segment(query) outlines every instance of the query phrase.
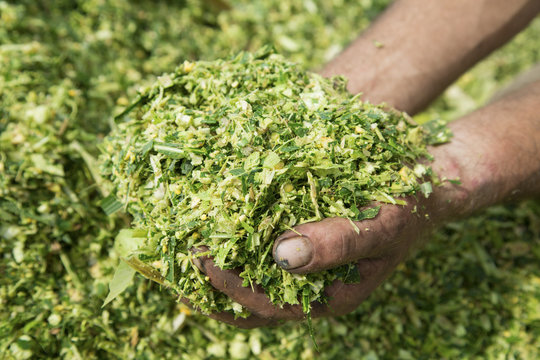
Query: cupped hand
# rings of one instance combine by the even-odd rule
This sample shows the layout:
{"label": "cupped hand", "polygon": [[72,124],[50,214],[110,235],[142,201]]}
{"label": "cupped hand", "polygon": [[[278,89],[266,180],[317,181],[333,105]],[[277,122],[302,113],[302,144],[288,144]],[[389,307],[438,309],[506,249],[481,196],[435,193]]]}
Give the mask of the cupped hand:
{"label": "cupped hand", "polygon": [[[463,200],[471,198],[470,186],[457,185],[444,181],[442,186],[436,186],[428,199],[420,194],[406,198],[407,206],[382,204],[376,218],[356,222],[343,218],[328,218],[318,222],[306,223],[282,234],[277,238],[273,250],[274,261],[284,269],[292,273],[301,274],[313,273],[329,269],[348,263],[356,263],[360,278],[359,282],[346,284],[340,281],[335,281],[325,288],[326,303],[314,302],[310,305],[312,317],[337,316],[351,312],[377,288],[407,256],[414,244],[420,244],[423,236],[428,233],[437,225],[453,217],[467,207],[461,205],[470,202]],[[243,280],[239,275],[241,270],[220,270],[209,257],[200,257],[199,267],[209,278],[213,286],[250,311],[252,315],[247,318],[234,319],[234,315],[230,313],[214,313],[210,317],[243,328],[249,328],[273,325],[290,320],[301,320],[305,318],[301,305],[285,305],[281,307],[272,304],[262,288],[256,285],[252,287],[242,287]],[[444,175],[450,179],[458,179],[463,175],[460,165],[452,154],[453,145],[430,149],[435,158],[431,165],[437,174]]]}
{"label": "cupped hand", "polygon": [[[391,273],[423,235],[436,225],[448,220],[467,216],[481,209],[498,203],[540,197],[540,165],[539,146],[540,142],[539,111],[540,81],[449,124],[455,138],[449,143],[429,149],[433,157],[432,168],[441,179],[451,179],[460,181],[443,181],[442,185],[433,187],[434,193],[426,200],[421,194],[416,198],[409,198],[407,206],[383,205],[376,218],[355,223],[360,232],[356,232],[348,219],[333,218],[297,226],[294,231],[288,231],[279,237],[274,248],[274,257],[278,264],[291,272],[300,274],[320,271],[350,262],[356,262],[361,279],[357,284],[346,284],[336,281],[325,289],[328,300],[328,304],[312,303],[312,313],[313,317],[345,314],[353,310]],[[213,286],[250,310],[253,315],[246,319],[234,319],[232,314],[223,313],[211,315],[216,319],[247,328],[274,324],[287,320],[299,320],[304,318],[301,306],[286,305],[280,308],[271,304],[261,288],[242,287],[242,280],[234,270],[219,270],[209,258],[201,258],[201,269],[208,275]]]}
{"label": "cupped hand", "polygon": [[[292,273],[303,274],[327,270],[346,263],[356,262],[361,280],[357,283],[347,284],[340,281],[335,281],[325,289],[327,304],[316,302],[311,304],[313,317],[336,316],[351,312],[384,280],[407,255],[411,247],[434,223],[419,209],[424,207],[416,199],[410,198],[407,206],[389,205],[382,205],[379,214],[373,219],[353,223],[347,218],[329,218],[321,221],[299,225],[292,231],[285,232],[276,240],[273,251],[274,258],[278,265]],[[301,305],[285,305],[281,307],[272,304],[260,286],[243,287],[239,270],[220,270],[209,257],[200,257],[199,267],[209,278],[214,287],[248,309],[253,314],[245,319],[241,318],[235,319],[231,313],[214,313],[210,317],[239,327],[246,328],[274,325],[287,320],[301,320],[305,318]]]}

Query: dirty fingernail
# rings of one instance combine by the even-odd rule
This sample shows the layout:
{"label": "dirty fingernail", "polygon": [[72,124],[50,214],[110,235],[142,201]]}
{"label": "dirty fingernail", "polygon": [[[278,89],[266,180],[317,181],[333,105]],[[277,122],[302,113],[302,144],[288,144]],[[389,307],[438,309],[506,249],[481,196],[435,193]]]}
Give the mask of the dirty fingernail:
{"label": "dirty fingernail", "polygon": [[194,264],[200,271],[204,272],[204,268],[203,264],[199,258],[193,258],[193,260],[192,260]]}
{"label": "dirty fingernail", "polygon": [[285,239],[279,241],[274,251],[274,258],[278,265],[287,270],[290,269],[294,269],[305,265],[309,263],[313,255],[313,249],[311,243],[307,237],[295,237],[293,238]]}
{"label": "dirty fingernail", "polygon": [[[201,260],[199,257],[193,257],[192,260],[194,264],[199,270],[203,272],[205,271],[203,262]],[[203,252],[202,250],[194,247],[193,247],[190,249],[193,255]]]}

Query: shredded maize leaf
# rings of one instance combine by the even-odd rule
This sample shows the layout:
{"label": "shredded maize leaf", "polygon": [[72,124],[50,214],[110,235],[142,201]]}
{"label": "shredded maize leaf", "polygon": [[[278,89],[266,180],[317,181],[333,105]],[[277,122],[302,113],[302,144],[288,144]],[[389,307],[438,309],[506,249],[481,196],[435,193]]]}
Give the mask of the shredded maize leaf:
{"label": "shredded maize leaf", "polygon": [[217,265],[224,269],[241,268],[246,287],[253,282],[264,288],[272,302],[278,305],[299,303],[299,293],[306,302],[323,301],[322,288],[337,278],[348,281],[355,277],[354,264],[315,274],[293,276],[276,266],[270,253],[275,239],[280,233],[298,224],[339,216],[356,220],[374,218],[379,207],[363,209],[373,201],[404,204],[403,196],[415,194],[420,190],[427,194],[428,183],[419,183],[418,175],[408,168],[421,157],[427,157],[426,144],[428,133],[404,114],[362,101],[346,92],[343,78],[325,79],[285,60],[266,47],[254,54],[241,53],[231,59],[208,62],[185,62],[172,73],[159,77],[156,83],[141,91],[134,107],[119,117],[118,124],[103,145],[103,172],[114,184],[113,193],[133,217],[133,228],[147,232],[146,249],[139,259],[156,268],[181,296],[187,298],[204,312],[230,310],[242,315],[247,314],[225,296],[214,291],[205,278],[193,265],[194,248],[206,246]]}

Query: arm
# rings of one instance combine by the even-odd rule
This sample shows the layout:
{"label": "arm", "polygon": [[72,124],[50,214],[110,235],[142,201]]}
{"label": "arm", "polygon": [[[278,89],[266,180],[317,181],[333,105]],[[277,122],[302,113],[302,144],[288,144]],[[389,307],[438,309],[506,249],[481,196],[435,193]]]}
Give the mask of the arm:
{"label": "arm", "polygon": [[[445,160],[432,163],[435,171],[449,179],[459,177],[462,183],[459,187],[448,183],[438,189],[431,206],[434,213],[441,213],[447,219],[467,216],[476,211],[495,204],[529,198],[538,198],[540,194],[540,81],[526,86],[519,90],[509,94],[500,100],[461,119],[450,124],[454,136],[451,143],[432,148],[430,152],[437,159]],[[447,200],[441,202],[438,198]]]}
{"label": "arm", "polygon": [[349,90],[354,93],[363,92],[366,99],[374,103],[386,102],[394,107],[412,114],[416,113],[426,106],[460,75],[494,50],[502,45],[524,28],[540,11],[540,2],[536,0],[459,0],[447,1],[397,0],[377,21],[342,53],[326,66],[322,74],[326,76],[345,75],[349,80]]}

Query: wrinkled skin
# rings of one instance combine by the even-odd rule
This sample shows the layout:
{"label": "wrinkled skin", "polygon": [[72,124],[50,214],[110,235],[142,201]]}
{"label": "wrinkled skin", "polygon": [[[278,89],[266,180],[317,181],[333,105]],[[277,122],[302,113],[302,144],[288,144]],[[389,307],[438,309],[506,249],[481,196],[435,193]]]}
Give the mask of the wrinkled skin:
{"label": "wrinkled skin", "polygon": [[[316,302],[312,303],[312,317],[343,315],[352,311],[385,279],[390,275],[395,268],[405,257],[414,239],[418,238],[420,229],[425,229],[429,221],[416,214],[411,213],[411,207],[398,207],[390,205],[383,205],[377,219],[355,223],[361,230],[360,234],[356,233],[347,219],[339,218],[326,219],[317,223],[309,223],[298,226],[294,229],[307,237],[315,244],[315,252],[312,260],[307,266],[289,271],[296,273],[309,273],[356,260],[361,279],[360,283],[346,284],[336,281],[324,291],[329,301],[327,305]],[[240,271],[230,270],[219,270],[210,258],[204,257],[200,264],[201,270],[209,276],[212,285],[235,301],[245,306],[253,315],[246,319],[235,319],[230,313],[211,314],[211,317],[243,328],[274,325],[283,320],[301,320],[305,318],[301,305],[286,305],[281,309],[270,302],[261,288],[257,286],[254,291],[249,287],[242,287],[242,280],[238,275]],[[298,235],[293,231],[284,233],[281,238]],[[359,252],[363,253],[362,259],[349,259]],[[323,244],[339,245],[322,248]],[[334,259],[336,263],[327,263]]]}

